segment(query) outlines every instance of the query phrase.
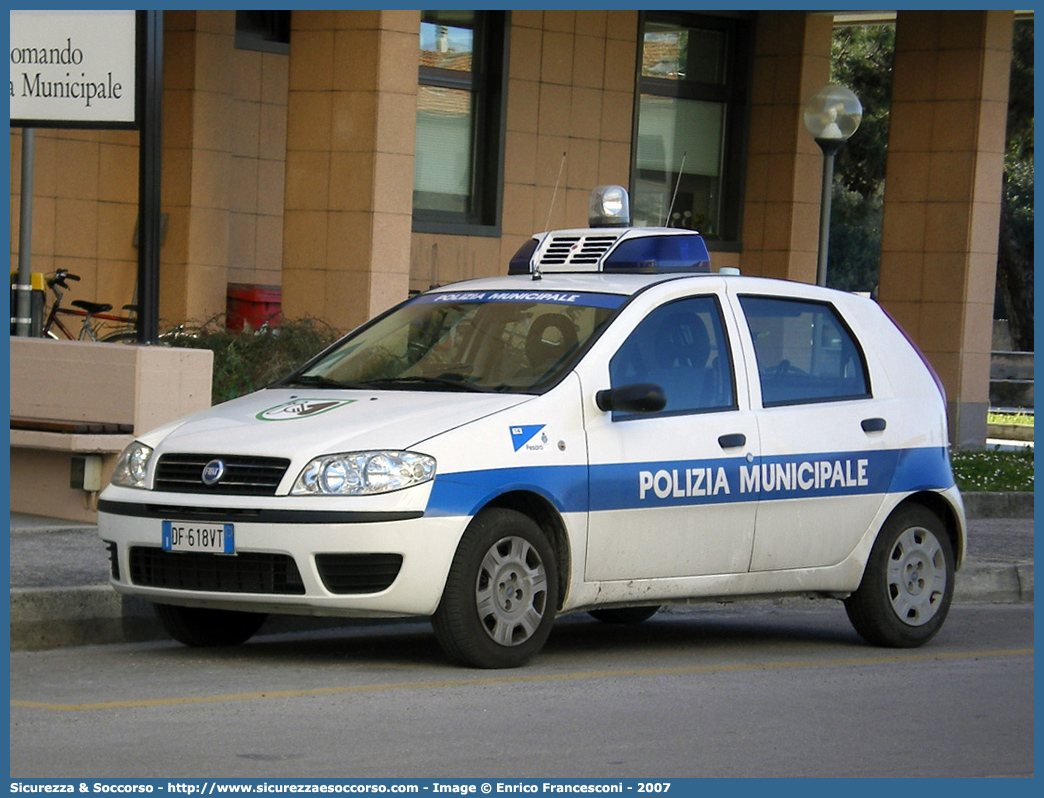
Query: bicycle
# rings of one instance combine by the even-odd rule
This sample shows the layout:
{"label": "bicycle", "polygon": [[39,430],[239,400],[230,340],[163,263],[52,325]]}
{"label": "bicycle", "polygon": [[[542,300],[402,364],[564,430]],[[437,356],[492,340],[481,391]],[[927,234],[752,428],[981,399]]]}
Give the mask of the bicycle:
{"label": "bicycle", "polygon": [[[54,339],[59,339],[58,331],[67,339],[84,340],[98,342],[133,343],[138,339],[135,318],[137,307],[133,305],[125,305],[123,309],[129,312],[128,316],[113,315],[108,312],[114,307],[107,303],[96,303],[83,300],[74,300],[70,303],[74,308],[61,307],[65,291],[71,290],[68,281],[79,281],[81,277],[64,269],[58,269],[46,278],[47,286],[55,296],[42,331],[42,336]],[[62,316],[74,316],[82,319],[82,325],[78,334],[74,335],[62,320]],[[100,334],[98,321],[119,323],[120,328],[108,333]]]}

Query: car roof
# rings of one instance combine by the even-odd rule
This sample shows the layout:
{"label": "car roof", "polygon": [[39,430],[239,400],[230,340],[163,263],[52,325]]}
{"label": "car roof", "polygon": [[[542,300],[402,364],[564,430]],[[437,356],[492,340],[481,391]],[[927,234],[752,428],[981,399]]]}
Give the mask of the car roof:
{"label": "car roof", "polygon": [[475,279],[438,287],[424,293],[451,293],[465,291],[559,291],[632,295],[651,285],[679,279],[708,279],[717,275],[650,274],[646,275],[630,274],[611,275],[600,273],[583,273],[579,274],[548,274],[540,276],[518,275]]}
{"label": "car roof", "polygon": [[[695,290],[720,291],[727,285],[738,293],[760,294],[846,303],[862,299],[860,295],[807,283],[773,278],[714,273],[703,274],[681,273],[637,274],[572,273],[555,273],[539,275],[515,275],[473,279],[431,289],[424,294],[474,292],[523,291],[535,294],[541,292],[600,293],[632,296],[654,285],[683,283]],[[481,297],[474,296],[471,301],[481,301]]]}

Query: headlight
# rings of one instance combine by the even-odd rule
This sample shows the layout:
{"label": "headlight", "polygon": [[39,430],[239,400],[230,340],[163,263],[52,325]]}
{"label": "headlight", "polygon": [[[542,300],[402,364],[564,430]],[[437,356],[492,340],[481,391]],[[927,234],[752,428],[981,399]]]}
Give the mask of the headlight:
{"label": "headlight", "polygon": [[370,495],[394,491],[424,483],[434,478],[436,465],[435,459],[429,456],[410,452],[392,451],[379,451],[328,455],[314,459],[307,465],[297,479],[291,491],[291,495]]}
{"label": "headlight", "polygon": [[144,488],[148,464],[153,452],[152,448],[135,441],[125,448],[117,461],[111,481],[112,484],[125,487]]}

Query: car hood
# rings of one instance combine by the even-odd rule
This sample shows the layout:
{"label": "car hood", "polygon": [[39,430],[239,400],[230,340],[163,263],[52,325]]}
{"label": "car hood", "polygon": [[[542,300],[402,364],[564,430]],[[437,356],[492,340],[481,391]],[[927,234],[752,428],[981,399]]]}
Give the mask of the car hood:
{"label": "car hood", "polygon": [[409,449],[430,437],[530,400],[532,396],[449,392],[269,389],[222,404],[159,429],[141,438],[143,442],[161,451],[294,457],[373,449]]}

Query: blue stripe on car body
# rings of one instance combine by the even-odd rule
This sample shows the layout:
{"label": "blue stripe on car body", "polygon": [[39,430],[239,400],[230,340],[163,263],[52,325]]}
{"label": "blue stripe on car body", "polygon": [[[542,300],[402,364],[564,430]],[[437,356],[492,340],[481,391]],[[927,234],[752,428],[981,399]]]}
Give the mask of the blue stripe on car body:
{"label": "blue stripe on car body", "polygon": [[753,458],[749,462],[745,457],[591,465],[512,467],[437,475],[425,514],[437,516],[473,515],[494,497],[516,490],[529,490],[547,498],[562,513],[636,509],[658,506],[680,506],[834,496],[914,492],[921,490],[945,490],[955,484],[945,447],[929,448],[820,453]]}

